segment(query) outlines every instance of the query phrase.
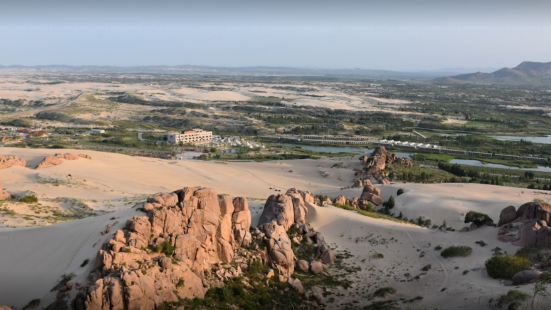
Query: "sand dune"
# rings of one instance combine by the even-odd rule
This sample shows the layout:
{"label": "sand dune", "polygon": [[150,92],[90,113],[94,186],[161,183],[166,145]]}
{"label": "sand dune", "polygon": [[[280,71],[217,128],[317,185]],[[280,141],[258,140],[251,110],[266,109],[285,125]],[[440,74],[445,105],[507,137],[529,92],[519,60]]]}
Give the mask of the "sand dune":
{"label": "sand dune", "polygon": [[[327,242],[338,251],[348,250],[354,257],[344,260],[348,264],[362,269],[350,277],[355,282],[349,290],[338,290],[344,296],[337,299],[335,307],[357,299],[361,306],[369,304],[368,295],[380,287],[391,286],[398,290],[393,299],[424,297],[413,304],[418,307],[430,309],[487,309],[488,301],[512,289],[489,277],[484,269],[484,263],[492,254],[491,248],[499,247],[509,253],[516,253],[517,247],[497,241],[497,228],[485,227],[468,233],[446,232],[362,216],[354,212],[329,206],[311,208],[307,219],[316,230],[322,232]],[[186,186],[202,186],[216,188],[219,193],[249,197],[254,224],[258,220],[264,200],[270,195],[294,187],[333,197],[342,194],[351,197],[360,196],[361,189],[340,189],[349,185],[353,177],[352,168],[358,159],[304,160],[260,163],[246,162],[222,164],[210,162],[164,160],[78,150],[91,156],[92,160],[65,161],[60,165],[38,171],[20,167],[0,170],[0,178],[10,192],[33,191],[42,199],[61,197],[74,197],[90,202],[95,199],[97,207],[114,199],[143,197],[157,192],[174,190]],[[21,307],[34,298],[43,298],[42,306],[46,305],[56,297],[49,291],[63,274],[75,272],[77,282],[83,283],[91,265],[81,268],[80,264],[86,259],[93,259],[98,248],[108,236],[100,235],[113,216],[121,217],[113,232],[135,213],[131,202],[108,209],[115,212],[104,215],[46,227],[28,228],[0,228],[0,272],[2,279],[0,286],[0,303]],[[500,210],[509,205],[517,205],[538,198],[548,199],[547,195],[531,190],[474,184],[393,184],[380,187],[384,199],[396,194],[397,188],[403,188],[405,193],[397,197],[394,211],[410,218],[426,217],[439,226],[444,220],[452,227],[458,230],[465,226],[463,222],[464,214],[471,210],[485,212],[497,221]],[[438,246],[446,247],[452,245],[467,245],[473,248],[473,254],[467,258],[444,259],[434,248]],[[50,150],[2,148],[2,154],[19,156],[29,161],[55,152]],[[44,178],[67,178],[68,173],[79,182],[57,186],[39,181]],[[345,162],[349,169],[330,168],[336,161]],[[533,288],[533,284],[515,288],[529,293]],[[375,253],[383,253],[384,259],[373,258]],[[484,248],[476,244],[479,239],[487,243]],[[430,270],[423,274],[422,267],[431,265]],[[323,177],[318,171],[326,171],[330,177]]]}

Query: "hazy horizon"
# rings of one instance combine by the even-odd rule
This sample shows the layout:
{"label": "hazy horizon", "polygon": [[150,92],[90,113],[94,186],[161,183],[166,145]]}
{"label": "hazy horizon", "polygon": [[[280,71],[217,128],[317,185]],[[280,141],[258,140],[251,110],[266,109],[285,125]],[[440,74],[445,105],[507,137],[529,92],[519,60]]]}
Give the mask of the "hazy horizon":
{"label": "hazy horizon", "polygon": [[551,9],[551,3],[532,1],[521,3],[514,1],[419,1],[319,1],[315,3],[297,3],[282,1],[276,3],[207,1],[199,3],[184,1],[120,1],[113,3],[107,1],[79,2],[61,0],[45,2],[33,0],[25,0],[3,6],[0,15],[0,39],[4,43],[0,55],[0,66],[71,65],[76,66],[91,65],[106,66],[195,65],[225,67],[252,67],[257,66],[307,68],[350,69],[354,68],[396,71],[431,71],[452,68],[492,68],[513,67],[524,61],[549,62],[551,47],[548,13]]}

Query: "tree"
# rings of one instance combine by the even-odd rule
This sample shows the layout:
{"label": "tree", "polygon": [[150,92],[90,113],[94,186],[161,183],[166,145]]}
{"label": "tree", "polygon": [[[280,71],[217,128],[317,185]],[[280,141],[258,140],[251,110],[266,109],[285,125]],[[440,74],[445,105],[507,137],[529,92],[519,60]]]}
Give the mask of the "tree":
{"label": "tree", "polygon": [[386,208],[391,209],[395,207],[395,201],[393,196],[390,196],[388,200],[382,204]]}

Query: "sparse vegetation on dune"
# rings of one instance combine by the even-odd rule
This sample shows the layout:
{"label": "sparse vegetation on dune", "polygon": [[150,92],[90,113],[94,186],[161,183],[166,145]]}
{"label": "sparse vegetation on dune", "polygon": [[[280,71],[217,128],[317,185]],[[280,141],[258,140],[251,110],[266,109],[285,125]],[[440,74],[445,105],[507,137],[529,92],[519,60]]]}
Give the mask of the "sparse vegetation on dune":
{"label": "sparse vegetation on dune", "polygon": [[445,258],[456,257],[464,257],[469,256],[472,252],[472,248],[467,246],[451,246],[441,251],[441,256]]}

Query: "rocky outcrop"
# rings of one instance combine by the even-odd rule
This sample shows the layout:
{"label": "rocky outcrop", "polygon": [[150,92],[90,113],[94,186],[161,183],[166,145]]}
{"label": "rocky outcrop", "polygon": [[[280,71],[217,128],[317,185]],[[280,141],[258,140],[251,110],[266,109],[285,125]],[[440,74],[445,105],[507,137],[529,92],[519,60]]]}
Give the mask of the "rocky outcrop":
{"label": "rocky outcrop", "polygon": [[7,306],[4,306],[0,305],[0,310],[11,310],[13,309]]}
{"label": "rocky outcrop", "polygon": [[55,156],[60,159],[69,160],[76,160],[81,158],[90,159],[91,159],[91,156],[84,154],[76,154],[68,153],[62,154],[59,153],[55,154]]}
{"label": "rocky outcrop", "polygon": [[349,200],[343,195],[341,195],[339,196],[334,199],[334,203],[342,205],[346,205]]}
{"label": "rocky outcrop", "polygon": [[268,256],[271,266],[278,269],[279,275],[287,279],[291,276],[294,271],[294,254],[292,248],[291,241],[288,236],[284,227],[276,222],[276,220],[272,220],[272,221],[258,226],[258,229],[263,233]]}
{"label": "rocky outcrop", "polygon": [[[411,159],[407,158],[400,158],[395,154],[388,152],[384,146],[378,146],[371,154],[367,159],[365,155],[360,157],[360,161],[365,167],[367,172],[367,176],[371,177],[381,184],[389,184],[390,180],[388,179],[388,175],[383,171],[387,166],[392,164],[395,162],[408,167],[412,166]],[[356,185],[361,185],[355,181],[355,186],[360,187]],[[364,183],[363,186],[367,186]]]}
{"label": "rocky outcrop", "polygon": [[364,188],[360,197],[360,203],[359,205],[361,209],[363,204],[364,205],[366,204],[361,202],[363,200],[368,201],[372,203],[377,206],[379,206],[383,204],[383,200],[380,196],[380,189],[376,188],[374,188],[369,182]]}
{"label": "rocky outcrop", "polygon": [[14,166],[26,167],[26,161],[14,156],[0,156],[0,169],[5,169]]}
{"label": "rocky outcrop", "polygon": [[36,169],[41,169],[48,168],[54,166],[56,166],[62,163],[62,159],[65,160],[76,160],[81,158],[90,159],[92,158],[88,155],[82,154],[73,154],[69,153],[63,154],[58,153],[53,156],[46,156],[42,161],[37,167]]}
{"label": "rocky outcrop", "polygon": [[306,214],[308,210],[306,204],[313,204],[315,199],[312,193],[291,188],[284,194],[273,195],[269,197],[265,204],[262,214],[259,221],[259,225],[269,223],[274,220],[280,225],[284,227],[285,231],[289,229],[293,223],[305,223]]}
{"label": "rocky outcrop", "polygon": [[523,247],[543,247],[551,249],[551,227],[548,226],[550,220],[551,206],[549,205],[537,202],[530,202],[522,205],[515,211],[514,206],[510,206],[503,209],[500,215],[500,220],[498,224],[500,228],[498,232],[498,240],[505,242],[511,242],[515,245]]}
{"label": "rocky outcrop", "polygon": [[314,196],[312,193],[298,190],[295,188],[290,188],[286,193],[286,195],[291,197],[293,206],[294,218],[294,223],[306,223],[306,215],[308,210],[305,204],[308,203],[314,203]]}
{"label": "rocky outcrop", "polygon": [[516,219],[521,220],[530,220],[528,219],[542,220],[549,223],[551,218],[550,213],[551,215],[551,205],[544,204],[537,202],[530,202],[524,204],[520,206],[516,213]]}
{"label": "rocky outcrop", "polygon": [[62,160],[55,156],[46,156],[40,163],[36,168],[37,169],[42,169],[51,167],[56,166],[62,163]]}
{"label": "rocky outcrop", "polygon": [[[213,265],[223,262],[228,263],[234,259],[236,249],[251,239],[249,231],[251,220],[246,199],[239,197],[234,199],[228,196],[218,196],[214,190],[201,188],[185,188],[171,193],[157,194],[148,198],[141,208],[147,212],[147,216],[135,216],[126,222],[126,230],[118,230],[113,237],[98,251],[90,283],[81,289],[75,301],[76,308],[90,310],[103,309],[107,310],[128,309],[157,309],[165,302],[178,301],[179,298],[202,298],[210,285],[205,276],[212,271]],[[274,259],[280,259],[280,249],[287,249],[280,230],[273,229],[272,235],[274,239],[272,250]],[[223,270],[217,270],[216,275],[224,279],[239,275],[242,269],[238,266]],[[285,262],[290,258],[285,256]]]}
{"label": "rocky outcrop", "polygon": [[0,181],[0,200],[9,199],[11,196],[11,194],[4,191],[3,189],[3,185]]}

